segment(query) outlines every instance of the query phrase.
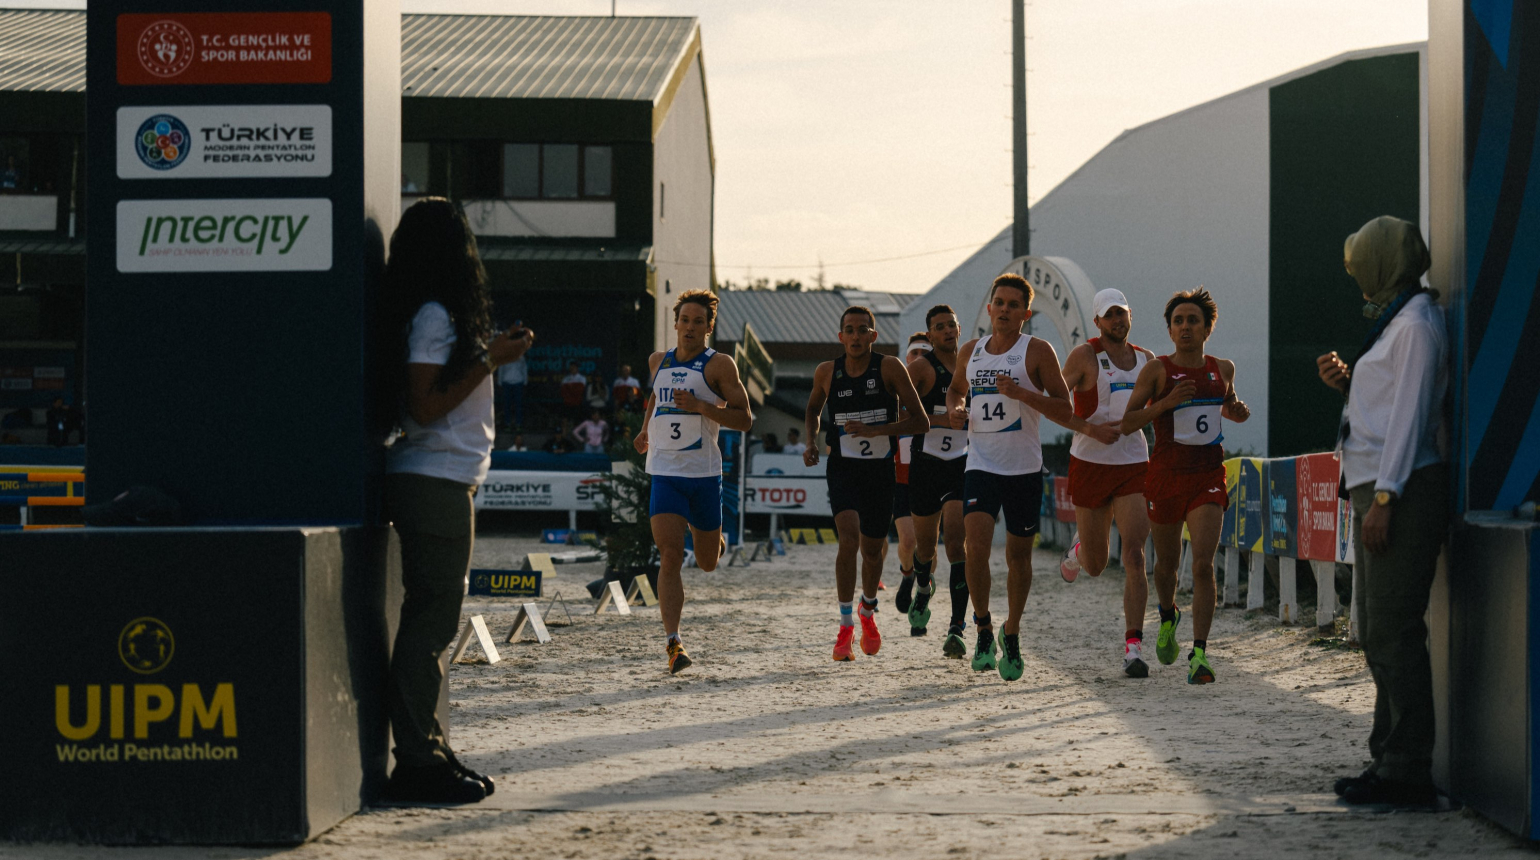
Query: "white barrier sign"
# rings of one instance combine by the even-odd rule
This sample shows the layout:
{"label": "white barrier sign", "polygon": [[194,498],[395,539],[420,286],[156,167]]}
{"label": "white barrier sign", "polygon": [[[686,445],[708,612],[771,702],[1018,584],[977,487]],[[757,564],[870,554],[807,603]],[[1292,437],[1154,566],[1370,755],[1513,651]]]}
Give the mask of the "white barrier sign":
{"label": "white barrier sign", "polygon": [[826,479],[821,476],[758,475],[748,477],[745,495],[745,513],[798,514],[832,516],[832,511],[829,504]]}
{"label": "white barrier sign", "polygon": [[332,268],[332,205],[329,199],[262,198],[258,199],[225,199],[123,200],[118,203],[116,213],[116,258],[118,272],[299,271],[326,271]]}
{"label": "white barrier sign", "polygon": [[476,496],[476,508],[481,509],[512,510],[572,510],[589,511],[596,510],[602,484],[606,478],[604,473],[513,471],[492,470]]}
{"label": "white barrier sign", "polygon": [[124,179],[228,178],[241,177],[324,177],[332,174],[332,111],[329,105],[201,105],[173,107],[120,107],[117,113],[117,175]]}

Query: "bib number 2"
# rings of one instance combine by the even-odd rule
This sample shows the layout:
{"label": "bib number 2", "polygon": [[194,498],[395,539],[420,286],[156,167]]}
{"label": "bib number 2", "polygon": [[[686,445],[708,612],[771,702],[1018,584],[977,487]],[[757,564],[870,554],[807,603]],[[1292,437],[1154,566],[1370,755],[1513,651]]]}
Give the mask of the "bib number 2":
{"label": "bib number 2", "polygon": [[867,438],[848,435],[841,435],[839,439],[841,456],[859,459],[879,459],[885,457],[888,453],[888,437]]}

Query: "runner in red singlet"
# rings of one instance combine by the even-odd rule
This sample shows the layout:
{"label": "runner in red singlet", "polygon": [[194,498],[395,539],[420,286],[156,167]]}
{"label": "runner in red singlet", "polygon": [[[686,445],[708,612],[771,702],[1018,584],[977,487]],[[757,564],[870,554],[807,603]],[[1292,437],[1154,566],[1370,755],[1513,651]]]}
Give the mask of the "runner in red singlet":
{"label": "runner in red singlet", "polygon": [[1125,434],[1135,433],[1154,420],[1155,443],[1147,473],[1145,491],[1156,551],[1155,578],[1161,621],[1156,654],[1162,664],[1173,664],[1180,650],[1175,635],[1182,613],[1174,606],[1183,523],[1189,529],[1193,563],[1194,646],[1189,658],[1189,684],[1211,683],[1216,679],[1205,653],[1216,601],[1213,559],[1228,498],[1225,487],[1222,419],[1243,423],[1251,412],[1234,393],[1235,363],[1205,355],[1204,347],[1217,319],[1217,307],[1207,291],[1201,288],[1173,295],[1164,308],[1174,352],[1146,364],[1138,376],[1120,427]]}

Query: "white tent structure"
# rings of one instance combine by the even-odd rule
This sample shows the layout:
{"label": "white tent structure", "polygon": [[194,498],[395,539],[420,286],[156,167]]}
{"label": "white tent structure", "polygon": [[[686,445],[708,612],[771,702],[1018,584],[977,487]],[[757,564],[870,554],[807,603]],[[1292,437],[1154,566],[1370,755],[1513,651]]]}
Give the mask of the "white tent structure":
{"label": "white tent structure", "polygon": [[[1073,260],[1099,289],[1116,288],[1126,293],[1132,306],[1132,341],[1162,354],[1170,349],[1161,314],[1171,293],[1204,284],[1215,296],[1220,316],[1208,351],[1237,362],[1237,391],[1253,410],[1250,422],[1225,428],[1226,449],[1268,454],[1269,370],[1270,224],[1273,208],[1270,95],[1278,85],[1354,60],[1396,54],[1419,53],[1422,82],[1426,81],[1426,43],[1413,43],[1346,53],[1124,132],[1031,208],[1032,253]],[[904,310],[900,326],[906,331],[923,329],[925,311],[940,302],[953,306],[965,327],[977,318],[991,281],[1011,264],[1011,230],[1009,226]],[[1421,222],[1427,224],[1426,87],[1422,86]],[[1052,342],[1062,361],[1068,347],[1058,336],[1061,326],[1042,324],[1041,317],[1032,332]],[[1043,435],[1048,440],[1066,431],[1045,420]],[[1046,316],[1048,297],[1040,294],[1033,309]]]}

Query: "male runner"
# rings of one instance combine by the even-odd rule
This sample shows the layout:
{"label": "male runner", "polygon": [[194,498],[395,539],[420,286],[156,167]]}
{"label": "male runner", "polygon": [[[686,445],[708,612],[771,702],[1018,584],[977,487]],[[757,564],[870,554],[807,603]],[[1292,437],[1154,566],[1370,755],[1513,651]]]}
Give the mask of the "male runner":
{"label": "male runner", "polygon": [[1212,683],[1216,678],[1205,653],[1216,601],[1213,560],[1228,499],[1223,465],[1222,418],[1241,423],[1249,418],[1249,408],[1236,396],[1234,362],[1205,355],[1204,346],[1217,320],[1217,306],[1205,288],[1175,293],[1167,303],[1164,314],[1175,351],[1146,364],[1139,374],[1120,427],[1126,435],[1135,433],[1154,420],[1155,443],[1146,477],[1145,492],[1156,552],[1155,580],[1161,621],[1157,642],[1157,656],[1162,664],[1172,664],[1180,651],[1175,633],[1182,614],[1174,605],[1184,521],[1190,534],[1193,566],[1194,645],[1189,657],[1188,684]]}
{"label": "male runner", "polygon": [[[1116,435],[1110,428],[1095,428],[1074,413],[1054,349],[1045,341],[1020,332],[1029,314],[1034,289],[1023,277],[1009,272],[994,279],[988,306],[992,328],[991,335],[968,341],[958,352],[969,357],[964,374],[955,374],[946,394],[953,429],[968,429],[968,451],[964,495],[966,574],[978,632],[972,667],[976,672],[996,668],[1004,681],[1018,680],[1025,669],[1019,646],[1020,622],[1032,581],[1031,550],[1037,529],[1042,493],[1042,454],[1037,428],[1042,414],[1070,429],[1102,435]],[[989,610],[991,579],[988,565],[997,514],[1003,509],[1007,533],[1006,541],[1008,616],[999,633],[1000,656],[997,664],[995,632]]]}
{"label": "male runner", "polygon": [[[914,584],[915,529],[910,507],[909,479],[912,456],[912,436],[898,437],[895,447],[895,487],[893,497],[893,526],[898,538],[898,557],[901,582],[894,600],[895,608],[900,612],[908,613],[911,607]],[[924,331],[911,334],[903,359],[905,365],[931,347]],[[884,567],[888,544],[884,543],[883,553]],[[901,417],[908,416],[900,410]],[[883,587],[879,580],[879,588]]]}
{"label": "male runner", "polygon": [[651,475],[650,522],[660,561],[658,592],[670,674],[675,674],[692,664],[678,635],[684,595],[681,573],[687,524],[693,533],[696,563],[705,572],[713,571],[725,546],[722,528],[722,460],[717,438],[719,426],[747,432],[753,423],[747,394],[732,358],[705,346],[713,330],[718,299],[708,290],[693,290],[682,293],[674,304],[676,347],[649,357],[652,387],[645,414],[649,417],[633,443],[638,451],[647,454],[646,471]]}
{"label": "male runner", "polygon": [[[866,307],[851,306],[841,314],[839,338],[845,352],[835,360],[818,364],[805,416],[806,437],[813,442],[803,454],[806,466],[815,466],[820,458],[816,441],[824,405],[829,406],[827,485],[837,536],[836,580],[840,611],[840,627],[833,653],[834,661],[853,660],[854,619],[852,613],[856,574],[855,559],[858,545],[861,558],[861,650],[868,655],[876,655],[882,642],[874,617],[884,549],[891,519],[895,478],[892,437],[925,431],[926,421],[921,404],[901,360],[871,351],[877,336],[874,315]],[[897,411],[900,403],[909,413],[901,420]]]}
{"label": "male runner", "polygon": [[[1071,444],[1068,477],[1071,498],[1076,508],[1077,538],[1061,563],[1061,576],[1072,583],[1081,570],[1098,577],[1108,562],[1111,524],[1115,521],[1121,536],[1126,630],[1123,672],[1131,678],[1148,677],[1148,666],[1142,659],[1141,647],[1148,594],[1144,548],[1150,530],[1143,494],[1149,453],[1142,433],[1134,432],[1108,444],[1082,433],[1075,434]],[[1093,298],[1094,322],[1101,334],[1071,350],[1064,366],[1065,383],[1073,392],[1076,414],[1096,425],[1118,428],[1140,371],[1154,354],[1128,342],[1132,316],[1126,297],[1117,289],[1104,289]]]}
{"label": "male runner", "polygon": [[967,655],[963,636],[969,593],[966,574],[963,511],[964,477],[967,465],[967,431],[952,428],[945,399],[956,369],[959,323],[950,306],[942,304],[927,310],[926,325],[933,350],[911,360],[908,370],[929,416],[930,430],[914,439],[910,500],[916,532],[915,574],[920,580],[920,593],[910,611],[911,635],[924,634],[930,617],[929,601],[934,590],[932,576],[937,558],[938,531],[944,533],[947,556],[950,566],[951,617],[942,653],[948,658],[960,659]]}

